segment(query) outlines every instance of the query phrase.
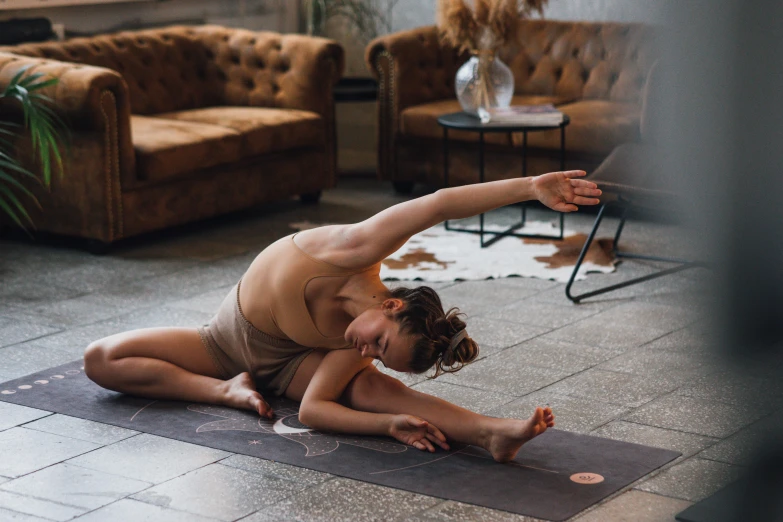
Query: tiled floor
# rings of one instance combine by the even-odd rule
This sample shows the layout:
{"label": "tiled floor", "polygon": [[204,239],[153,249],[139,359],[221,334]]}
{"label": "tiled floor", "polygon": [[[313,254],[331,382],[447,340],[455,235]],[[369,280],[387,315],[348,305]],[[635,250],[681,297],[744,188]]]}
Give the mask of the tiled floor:
{"label": "tiled floor", "polygon": [[[708,339],[702,287],[710,276],[704,271],[691,271],[644,283],[573,306],[564,296],[564,284],[520,278],[436,285],[447,305],[461,306],[469,315],[469,330],[482,346],[481,358],[462,372],[432,381],[419,376],[399,376],[409,385],[488,415],[508,417],[527,416],[535,405],[550,403],[558,416],[558,428],[680,451],[683,456],[580,515],[581,521],[670,520],[678,512],[732,480],[747,462],[749,447],[771,425],[781,425],[782,387],[759,368],[750,375],[728,374]],[[0,520],[40,521],[47,520],[123,521],[300,520],[522,521],[530,518],[373,485],[78,419],[0,402]],[[75,360],[91,340],[127,329],[155,326],[193,326],[204,323],[258,251],[275,239],[291,232],[287,225],[294,221],[341,222],[358,221],[400,200],[388,186],[367,180],[345,180],[316,206],[303,206],[295,201],[277,203],[256,211],[127,242],[102,258],[74,249],[0,239],[0,382]],[[676,251],[682,244],[676,227],[636,220],[625,228],[626,248]],[[593,275],[579,286],[584,289],[653,271],[649,264],[626,262],[613,274]],[[567,217],[569,226],[586,232],[592,216],[575,214]],[[753,409],[743,406],[747,397],[753,397]]]}

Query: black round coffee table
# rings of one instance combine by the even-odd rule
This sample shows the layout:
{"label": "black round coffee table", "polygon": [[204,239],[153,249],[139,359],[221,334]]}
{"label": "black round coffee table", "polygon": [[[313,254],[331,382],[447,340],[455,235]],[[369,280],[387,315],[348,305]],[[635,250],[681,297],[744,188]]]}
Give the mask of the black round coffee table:
{"label": "black round coffee table", "polygon": [[[559,128],[561,133],[560,156],[560,171],[565,170],[565,128],[570,122],[569,116],[564,114],[563,121],[558,125],[548,126],[523,125],[511,123],[482,123],[479,118],[464,112],[457,112],[440,116],[437,121],[443,128],[444,172],[444,186],[449,187],[449,129],[472,132],[477,132],[479,136],[479,182],[484,183],[484,133],[508,133],[519,132],[523,133],[522,158],[522,177],[527,177],[527,132],[548,131]],[[521,234],[515,231],[524,225],[526,220],[526,205],[522,203],[522,218],[520,222],[503,231],[487,231],[484,227],[484,213],[480,214],[480,226],[478,230],[450,226],[448,221],[444,222],[446,230],[460,232],[479,234],[481,248],[487,247],[506,236],[545,239],[563,239],[564,229],[564,213],[559,214],[560,227],[558,236],[550,236],[534,234]],[[494,236],[485,243],[484,234]]]}

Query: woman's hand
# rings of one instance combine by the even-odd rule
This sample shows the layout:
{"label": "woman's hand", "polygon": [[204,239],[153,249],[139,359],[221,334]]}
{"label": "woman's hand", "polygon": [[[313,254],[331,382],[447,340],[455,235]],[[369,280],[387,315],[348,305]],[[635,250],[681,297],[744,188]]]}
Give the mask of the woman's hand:
{"label": "woman's hand", "polygon": [[445,450],[449,449],[446,439],[440,430],[423,419],[410,415],[400,414],[392,416],[388,434],[404,444],[411,445],[420,450],[427,450],[431,452],[435,451],[433,443],[439,446]]}
{"label": "woman's hand", "polygon": [[596,184],[585,180],[575,179],[586,175],[585,171],[566,171],[544,174],[533,178],[534,193],[539,201],[551,209],[562,212],[570,212],[578,210],[578,205],[595,205],[601,202],[597,198],[603,193],[598,189]]}

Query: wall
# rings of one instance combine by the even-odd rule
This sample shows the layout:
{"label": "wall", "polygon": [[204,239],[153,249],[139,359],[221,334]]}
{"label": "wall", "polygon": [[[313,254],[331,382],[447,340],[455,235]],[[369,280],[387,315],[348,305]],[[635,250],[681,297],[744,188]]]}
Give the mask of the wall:
{"label": "wall", "polygon": [[62,23],[66,25],[66,30],[82,33],[108,32],[125,29],[165,25],[176,23],[213,23],[259,30],[295,31],[298,25],[296,3],[288,0],[164,0],[157,1],[58,7],[34,9],[12,10],[0,10],[0,19],[32,17],[47,17],[54,23]]}

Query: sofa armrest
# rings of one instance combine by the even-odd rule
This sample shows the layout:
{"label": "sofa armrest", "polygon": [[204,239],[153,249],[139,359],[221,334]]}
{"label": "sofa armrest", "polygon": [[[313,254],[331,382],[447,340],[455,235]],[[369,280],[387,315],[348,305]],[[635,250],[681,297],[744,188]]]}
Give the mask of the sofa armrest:
{"label": "sofa armrest", "polygon": [[[67,198],[75,194],[83,194],[92,201],[71,201],[69,206],[80,205],[93,208],[90,215],[95,216],[94,207],[104,208],[100,224],[90,224],[98,231],[87,236],[106,241],[111,241],[122,236],[121,197],[121,180],[132,180],[135,172],[135,162],[130,129],[130,108],[126,86],[118,73],[108,69],[38,58],[20,56],[0,51],[0,89],[5,88],[13,77],[24,67],[31,73],[40,73],[59,80],[56,84],[42,89],[40,93],[53,99],[53,110],[60,115],[72,134],[73,141],[79,142],[82,135],[96,136],[101,142],[101,157],[81,158],[94,164],[94,168],[88,168],[84,165],[74,169],[66,152],[63,156],[66,173],[53,187],[51,198]],[[78,171],[80,176],[69,175],[68,171]],[[95,179],[84,179],[85,175]]]}
{"label": "sofa armrest", "polygon": [[460,55],[454,48],[441,44],[436,26],[427,26],[382,36],[370,42],[365,51],[365,61],[369,70],[379,83],[378,104],[379,129],[378,133],[379,175],[382,179],[396,179],[394,160],[394,142],[399,131],[400,113],[408,107],[439,100],[455,98],[454,80],[457,69],[467,59],[467,55]]}

